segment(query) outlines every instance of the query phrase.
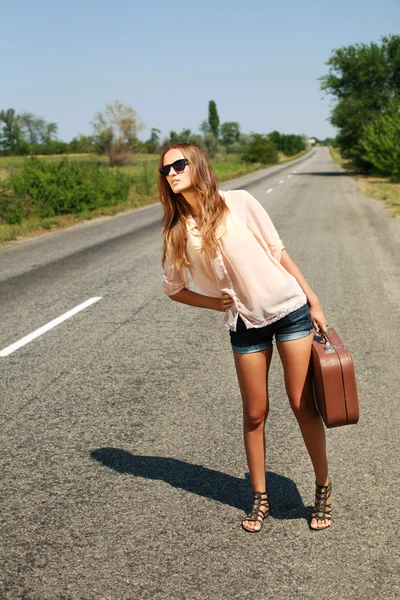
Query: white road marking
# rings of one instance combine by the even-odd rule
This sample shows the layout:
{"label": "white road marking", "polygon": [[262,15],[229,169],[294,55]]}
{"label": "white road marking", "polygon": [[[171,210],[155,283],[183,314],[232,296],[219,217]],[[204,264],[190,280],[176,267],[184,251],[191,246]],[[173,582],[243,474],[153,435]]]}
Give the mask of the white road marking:
{"label": "white road marking", "polygon": [[273,191],[273,188],[269,188],[266,193],[269,193]]}
{"label": "white road marking", "polygon": [[7,356],[21,347],[27,344],[33,340],[61,323],[101,299],[103,297],[93,297],[53,320],[4,349],[0,351],[0,357]]}
{"label": "white road marking", "polygon": [[293,175],[289,175],[288,178],[291,178],[292,176]]}
{"label": "white road marking", "polygon": [[280,183],[283,183],[284,181],[285,180],[280,180],[279,184]]}

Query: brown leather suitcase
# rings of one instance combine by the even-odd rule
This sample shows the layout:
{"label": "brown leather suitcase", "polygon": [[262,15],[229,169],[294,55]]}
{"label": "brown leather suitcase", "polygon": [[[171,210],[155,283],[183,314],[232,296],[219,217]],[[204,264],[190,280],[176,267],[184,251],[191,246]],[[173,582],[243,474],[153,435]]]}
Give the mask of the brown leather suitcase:
{"label": "brown leather suitcase", "polygon": [[327,428],[357,423],[359,418],[359,406],[353,361],[350,353],[333,328],[328,328],[327,334],[314,335],[310,364],[312,375],[315,402],[319,412]]}

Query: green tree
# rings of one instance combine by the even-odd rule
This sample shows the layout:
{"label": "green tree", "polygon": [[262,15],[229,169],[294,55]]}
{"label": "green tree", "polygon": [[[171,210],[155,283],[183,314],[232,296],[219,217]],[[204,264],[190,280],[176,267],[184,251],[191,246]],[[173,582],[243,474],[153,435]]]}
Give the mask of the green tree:
{"label": "green tree", "polygon": [[136,111],[130,107],[126,106],[117,101],[112,104],[107,105],[105,111],[96,113],[92,124],[94,131],[94,135],[99,153],[103,153],[107,155],[111,166],[126,164],[134,150],[137,139],[137,133],[143,128],[143,124],[138,122]]}
{"label": "green tree", "polygon": [[206,150],[207,148],[205,144],[204,139],[201,135],[195,134],[189,129],[183,129],[180,133],[174,132],[176,131],[171,131],[169,137],[164,139],[159,150],[163,150],[171,145],[176,144],[182,142],[186,142],[191,143],[196,145],[200,148]]}
{"label": "green tree", "polygon": [[204,133],[202,134],[210,133],[211,131],[210,125],[208,121],[209,120],[205,120],[200,124],[199,129]]}
{"label": "green tree", "polygon": [[273,141],[278,149],[279,150],[281,150],[282,145],[281,138],[282,137],[281,133],[275,130],[269,134],[268,137],[271,141]]}
{"label": "green tree", "polygon": [[24,138],[27,138],[30,144],[36,147],[40,145],[48,146],[52,142],[56,142],[58,127],[57,123],[47,122],[41,117],[37,117],[31,113],[24,112],[19,117],[20,124],[24,134]]}
{"label": "green tree", "polygon": [[219,127],[219,117],[215,101],[211,100],[209,103],[208,112],[208,116],[209,132],[204,132],[204,142],[210,155],[210,156],[214,156],[218,149]]}
{"label": "green tree", "polygon": [[211,133],[213,134],[216,139],[217,140],[219,136],[219,122],[220,124],[217,108],[215,101],[211,100],[209,103],[208,114],[208,121],[210,128]]}
{"label": "green tree", "polygon": [[253,134],[249,143],[245,147],[242,157],[245,162],[250,163],[260,163],[263,165],[273,164],[278,162],[278,152],[275,143],[269,139],[267,135],[257,134]]}
{"label": "green tree", "polygon": [[386,111],[381,114],[373,121],[366,125],[362,136],[360,140],[360,145],[364,152],[363,156],[365,160],[371,163],[377,173],[383,176],[391,176],[394,181],[400,181],[400,98],[390,100]]}
{"label": "green tree", "polygon": [[324,139],[320,139],[316,136],[312,135],[309,137],[315,140],[315,144],[321,146],[331,146],[335,147],[336,142],[335,138],[332,138],[328,137]]}
{"label": "green tree", "polygon": [[287,156],[292,156],[299,153],[306,148],[306,144],[304,138],[300,135],[291,134],[287,135],[282,135],[282,152]]}
{"label": "green tree", "polygon": [[44,133],[42,139],[42,143],[44,144],[48,144],[51,142],[56,140],[57,133],[58,129],[58,125],[55,123],[51,122],[45,124]]}
{"label": "green tree", "polygon": [[40,154],[47,155],[64,154],[68,153],[69,149],[69,144],[63,141],[55,139],[57,140],[50,140],[37,145],[32,145],[31,150],[32,154],[36,154],[36,155]]}
{"label": "green tree", "polygon": [[291,156],[296,154],[300,152],[306,148],[306,145],[304,137],[300,135],[290,134],[282,134],[276,130],[268,134],[268,139],[274,142],[278,150],[282,152],[287,156]]}
{"label": "green tree", "polygon": [[0,147],[4,154],[28,154],[30,149],[28,144],[24,137],[24,133],[21,124],[20,118],[12,107],[8,109],[0,111],[0,123],[4,124],[0,127]]}
{"label": "green tree", "polygon": [[91,153],[96,151],[96,145],[93,136],[87,136],[80,134],[70,140],[69,145],[69,152],[78,153]]}
{"label": "green tree", "polygon": [[40,117],[37,117],[31,113],[24,112],[20,116],[20,123],[23,129],[26,133],[26,135],[30,144],[35,145],[40,144],[43,139],[46,123],[44,119]]}
{"label": "green tree", "polygon": [[331,114],[330,121],[339,131],[337,138],[338,145],[344,157],[353,160],[354,164],[365,170],[371,168],[372,164],[365,153],[360,141],[366,126],[375,120],[387,107],[390,99],[400,95],[400,36],[392,35],[381,38],[381,44],[372,43],[368,45],[359,44],[334,50],[333,54],[326,63],[329,67],[329,73],[320,78],[321,88],[336,98],[337,103]]}
{"label": "green tree", "polygon": [[240,135],[240,126],[238,122],[226,122],[221,125],[220,130],[220,137],[222,145],[224,146],[227,152],[230,152],[234,144],[239,141]]}
{"label": "green tree", "polygon": [[148,153],[155,153],[158,151],[160,144],[160,136],[161,132],[160,130],[156,128],[152,128],[151,131],[150,137],[144,144],[144,150]]}

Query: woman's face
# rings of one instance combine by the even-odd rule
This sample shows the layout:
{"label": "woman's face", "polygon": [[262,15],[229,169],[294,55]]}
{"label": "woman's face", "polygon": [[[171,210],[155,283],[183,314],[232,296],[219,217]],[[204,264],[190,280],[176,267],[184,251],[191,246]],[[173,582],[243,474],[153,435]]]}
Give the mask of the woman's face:
{"label": "woman's face", "polygon": [[[190,167],[190,164],[186,164],[184,170],[176,172],[173,166],[171,167],[169,173],[166,178],[172,190],[175,194],[184,193],[191,190],[193,186]],[[184,159],[185,158],[180,150],[176,148],[173,148],[166,153],[163,160],[163,166],[171,164],[180,159]]]}

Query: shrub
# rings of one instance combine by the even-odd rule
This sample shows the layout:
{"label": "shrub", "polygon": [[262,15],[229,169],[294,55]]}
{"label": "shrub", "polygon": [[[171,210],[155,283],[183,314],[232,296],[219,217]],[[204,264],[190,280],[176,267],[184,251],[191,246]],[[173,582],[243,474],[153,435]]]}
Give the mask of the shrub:
{"label": "shrub", "polygon": [[292,156],[306,149],[306,144],[304,139],[301,135],[289,134],[282,134],[277,131],[272,131],[268,136],[269,139],[274,142],[278,150],[282,152],[287,156]]}
{"label": "shrub", "polygon": [[126,165],[129,163],[131,156],[128,152],[124,152],[116,150],[115,148],[112,148],[105,152],[105,153],[109,160],[109,165],[112,167],[118,166],[121,167]]}
{"label": "shrub", "polygon": [[64,154],[68,152],[69,148],[69,144],[65,142],[58,140],[50,140],[45,143],[37,144],[33,144],[31,147],[31,153],[35,155],[49,155]]}
{"label": "shrub", "polygon": [[79,213],[86,210],[90,211],[98,207],[115,205],[127,199],[133,179],[120,171],[91,162],[84,163],[69,161],[65,158],[55,163],[33,158],[25,160],[21,168],[12,172],[8,179],[1,182],[0,195],[0,219],[9,224],[21,223],[23,219],[32,215],[45,218],[60,214]]}
{"label": "shrub", "polygon": [[400,99],[391,99],[386,110],[379,115],[376,119],[365,127],[360,142],[360,144],[364,152],[363,158],[372,164],[377,174],[384,176],[390,176],[395,181],[400,181]]}
{"label": "shrub", "polygon": [[269,140],[267,136],[259,134],[253,134],[251,141],[245,146],[242,158],[246,163],[260,163],[263,165],[278,163],[278,153],[276,145],[273,141]]}

